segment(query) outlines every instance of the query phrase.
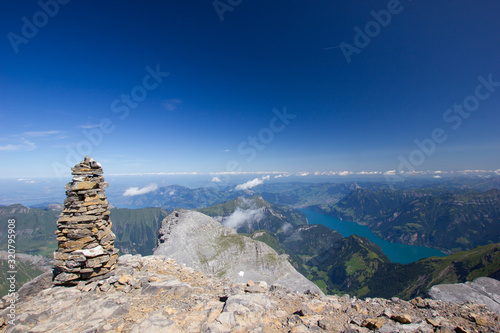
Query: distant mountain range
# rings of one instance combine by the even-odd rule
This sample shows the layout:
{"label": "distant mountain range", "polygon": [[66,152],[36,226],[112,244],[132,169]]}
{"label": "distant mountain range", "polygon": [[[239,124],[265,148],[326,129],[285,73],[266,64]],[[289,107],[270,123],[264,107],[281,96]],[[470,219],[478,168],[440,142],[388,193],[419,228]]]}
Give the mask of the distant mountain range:
{"label": "distant mountain range", "polygon": [[172,185],[159,188],[152,192],[140,195],[128,197],[114,197],[111,201],[115,206],[124,207],[160,207],[166,209],[184,208],[189,209],[203,208],[229,201],[241,197],[251,196],[257,194],[261,195],[265,200],[277,205],[297,207],[302,207],[315,204],[334,203],[338,201],[344,196],[354,189],[359,187],[356,183],[348,184],[335,184],[327,183],[317,184],[288,183],[284,184],[265,184],[246,190],[235,190],[235,187],[212,187],[190,188],[178,185]]}
{"label": "distant mountain range", "polygon": [[[116,236],[115,245],[123,253],[151,255],[158,242],[158,232],[164,219],[174,207],[193,208],[236,230],[243,235],[266,243],[280,255],[287,255],[291,264],[301,273],[327,293],[348,293],[352,295],[408,298],[424,294],[433,284],[463,282],[482,275],[500,279],[500,227],[500,191],[495,188],[495,181],[490,180],[462,185],[458,182],[438,183],[424,188],[405,185],[396,190],[389,189],[387,184],[378,183],[320,184],[265,184],[246,191],[210,188],[191,189],[180,186],[168,186],[148,194],[126,198],[131,205],[153,205],[157,208],[127,209],[111,209],[112,229]],[[21,205],[0,206],[0,250],[6,250],[7,219],[16,219],[17,252],[50,256],[57,246],[54,234],[60,207],[51,205],[50,209],[28,208]],[[344,238],[336,231],[320,225],[308,225],[305,216],[294,208],[308,206],[321,213],[367,225],[380,237],[393,241],[433,247],[451,252],[466,250],[443,258],[428,258],[407,265],[391,263],[379,247],[365,238],[354,236]]]}
{"label": "distant mountain range", "polygon": [[219,203],[234,199],[242,195],[246,195],[245,191],[236,191],[232,188],[216,188],[212,187],[190,188],[178,185],[170,185],[165,187],[161,187],[154,191],[145,194],[133,196],[124,196],[116,197],[110,200],[116,207],[159,207],[170,210],[177,208],[193,209],[203,207],[207,207]]}

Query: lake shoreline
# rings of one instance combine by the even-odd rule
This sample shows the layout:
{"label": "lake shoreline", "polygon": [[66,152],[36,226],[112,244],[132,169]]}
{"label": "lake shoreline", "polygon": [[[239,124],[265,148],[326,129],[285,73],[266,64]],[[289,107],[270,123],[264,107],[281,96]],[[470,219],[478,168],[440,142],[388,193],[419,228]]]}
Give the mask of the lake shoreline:
{"label": "lake shoreline", "polygon": [[310,209],[300,209],[301,212],[305,214],[309,224],[320,224],[330,228],[339,232],[344,238],[354,234],[359,236],[368,238],[372,242],[381,247],[384,254],[388,256],[392,263],[397,263],[406,264],[434,256],[442,257],[448,255],[440,250],[418,245],[412,245],[390,242],[379,237],[372,232],[367,226],[351,221],[346,221],[330,216],[322,214]]}

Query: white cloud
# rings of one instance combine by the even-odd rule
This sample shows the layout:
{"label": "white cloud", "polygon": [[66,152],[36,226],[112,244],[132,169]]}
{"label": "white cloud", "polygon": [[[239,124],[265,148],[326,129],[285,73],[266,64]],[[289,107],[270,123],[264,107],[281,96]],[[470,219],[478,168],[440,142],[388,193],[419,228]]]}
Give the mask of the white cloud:
{"label": "white cloud", "polygon": [[264,175],[261,179],[257,178],[254,179],[246,182],[247,183],[240,184],[235,187],[236,190],[246,190],[257,186],[263,184],[265,180],[269,180],[271,176],[267,175],[265,177]]}
{"label": "white cloud", "polygon": [[137,187],[131,187],[126,190],[123,194],[123,196],[133,196],[140,195],[155,191],[158,189],[158,185],[154,183],[140,189]]}
{"label": "white cloud", "polygon": [[36,147],[35,143],[32,142],[28,140],[21,138],[22,143],[18,144],[9,144],[1,146],[0,147],[0,151],[16,151],[23,150],[30,151],[35,149]]}
{"label": "white cloud", "polygon": [[100,127],[100,124],[92,124],[88,125],[83,125],[79,126],[80,128],[85,129],[90,129]]}
{"label": "white cloud", "polygon": [[250,209],[244,210],[238,207],[227,219],[223,221],[223,226],[230,227],[236,229],[245,224],[251,224],[259,221],[264,217],[264,213],[261,209],[255,208],[257,209]]}
{"label": "white cloud", "polygon": [[[11,135],[11,139],[12,138],[19,143],[9,144],[0,146],[0,151],[30,151],[36,149],[37,145],[33,142],[26,138],[43,138],[46,140],[52,140],[65,138],[62,131],[51,130],[49,131],[31,131],[18,134]],[[6,140],[5,138],[0,140]]]}
{"label": "white cloud", "polygon": [[494,171],[497,175],[500,175],[500,169],[498,169]]}
{"label": "white cloud", "polygon": [[163,102],[163,107],[168,111],[175,111],[182,102],[182,100],[178,99],[169,99]]}
{"label": "white cloud", "polygon": [[284,174],[280,174],[276,176],[274,176],[274,178],[278,178],[287,177],[293,176],[291,174],[287,173],[282,173]]}
{"label": "white cloud", "polygon": [[39,182],[31,179],[29,179],[20,178],[16,180],[19,182],[23,182],[27,184],[34,184]]}
{"label": "white cloud", "polygon": [[240,184],[235,187],[236,190],[246,190],[255,187],[264,183],[264,181],[258,178],[255,178],[255,179],[245,182],[247,183]]}
{"label": "white cloud", "polygon": [[62,133],[61,131],[52,130],[50,131],[37,131],[25,132],[19,135],[19,136],[26,137],[42,137],[59,134],[63,134]]}
{"label": "white cloud", "polygon": [[385,172],[384,171],[384,175],[396,175],[396,170],[389,170]]}
{"label": "white cloud", "polygon": [[222,180],[218,177],[213,177],[211,180],[211,182],[218,183],[218,182],[222,182]]}
{"label": "white cloud", "polygon": [[293,231],[293,227],[290,223],[286,222],[282,225],[283,232],[286,234],[290,232],[292,229]]}
{"label": "white cloud", "polygon": [[361,171],[356,173],[359,175],[374,175],[381,174],[381,172],[375,171]]}

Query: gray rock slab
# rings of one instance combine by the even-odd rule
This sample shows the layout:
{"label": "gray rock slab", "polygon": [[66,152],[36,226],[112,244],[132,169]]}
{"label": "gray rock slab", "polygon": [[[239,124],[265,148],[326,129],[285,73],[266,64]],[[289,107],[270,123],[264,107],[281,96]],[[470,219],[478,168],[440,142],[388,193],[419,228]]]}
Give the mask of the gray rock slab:
{"label": "gray rock slab", "polygon": [[144,332],[153,333],[160,333],[167,332],[176,333],[181,331],[176,328],[175,323],[171,320],[159,313],[152,314],[141,322],[133,326],[130,332],[133,333],[140,333]]}
{"label": "gray rock slab", "polygon": [[442,284],[433,286],[428,292],[431,298],[438,300],[446,301],[456,303],[470,302],[483,304],[493,311],[500,314],[500,281],[490,278],[483,277],[473,280],[475,281],[456,284]]}
{"label": "gray rock slab", "polygon": [[223,278],[227,278],[234,283],[245,283],[249,281],[264,281],[269,285],[277,283],[287,287],[294,292],[299,292],[303,293],[309,291],[323,295],[320,289],[296,270],[288,261],[285,256],[281,256],[265,243],[237,234],[234,229],[223,226],[212,218],[199,212],[184,210],[177,210],[163,220],[159,235],[158,245],[154,252],[155,255],[161,255],[174,259],[178,262],[207,274]]}

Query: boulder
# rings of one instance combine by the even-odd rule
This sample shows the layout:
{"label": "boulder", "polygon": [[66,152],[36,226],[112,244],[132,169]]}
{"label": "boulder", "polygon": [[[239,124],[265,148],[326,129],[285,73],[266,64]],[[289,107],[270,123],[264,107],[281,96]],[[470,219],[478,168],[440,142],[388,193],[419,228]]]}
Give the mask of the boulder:
{"label": "boulder", "polygon": [[428,293],[432,299],[446,301],[456,303],[461,303],[470,302],[483,304],[496,313],[500,314],[500,281],[486,277],[480,277],[471,282],[452,284],[442,284],[433,286]]}

